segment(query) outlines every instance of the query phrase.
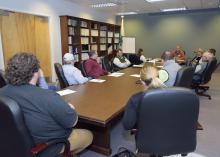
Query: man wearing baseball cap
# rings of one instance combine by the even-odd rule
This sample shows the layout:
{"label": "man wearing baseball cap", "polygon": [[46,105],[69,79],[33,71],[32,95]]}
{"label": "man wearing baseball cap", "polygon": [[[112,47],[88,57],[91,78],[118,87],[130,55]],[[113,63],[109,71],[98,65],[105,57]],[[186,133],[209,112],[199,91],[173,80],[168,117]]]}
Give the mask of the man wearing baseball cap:
{"label": "man wearing baseball cap", "polygon": [[78,68],[74,67],[75,59],[73,55],[74,54],[68,53],[66,53],[63,58],[64,59],[64,63],[63,67],[64,75],[69,84],[69,85],[82,84],[86,83],[89,79],[88,78],[83,76],[81,72]]}

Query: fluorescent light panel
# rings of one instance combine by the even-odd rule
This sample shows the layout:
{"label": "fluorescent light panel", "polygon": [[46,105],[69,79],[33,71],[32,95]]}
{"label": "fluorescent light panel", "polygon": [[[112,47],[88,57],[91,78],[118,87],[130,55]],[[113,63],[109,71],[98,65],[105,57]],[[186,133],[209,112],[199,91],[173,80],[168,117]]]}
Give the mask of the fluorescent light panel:
{"label": "fluorescent light panel", "polygon": [[94,8],[108,7],[112,7],[118,5],[114,3],[100,3],[98,4],[94,4],[90,6]]}
{"label": "fluorescent light panel", "polygon": [[130,15],[137,14],[137,12],[119,12],[121,13],[117,13],[117,15]]}
{"label": "fluorescent light panel", "polygon": [[187,9],[184,7],[182,8],[176,8],[164,9],[160,10],[164,12],[175,11],[182,11]]}
{"label": "fluorescent light panel", "polygon": [[165,1],[163,0],[144,0],[151,3],[156,2]]}

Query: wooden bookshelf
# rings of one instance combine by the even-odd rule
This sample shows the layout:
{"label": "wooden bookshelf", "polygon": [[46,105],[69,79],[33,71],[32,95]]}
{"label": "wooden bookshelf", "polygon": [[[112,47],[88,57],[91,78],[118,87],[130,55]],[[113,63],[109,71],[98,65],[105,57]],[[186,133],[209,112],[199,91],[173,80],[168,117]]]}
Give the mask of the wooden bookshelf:
{"label": "wooden bookshelf", "polygon": [[60,16],[61,33],[62,51],[62,57],[65,53],[69,52],[71,53],[76,52],[76,56],[78,57],[78,61],[79,61],[83,60],[83,56],[82,58],[83,53],[86,53],[92,50],[98,51],[97,52],[99,56],[102,56],[107,55],[109,51],[111,51],[118,48],[120,43],[120,26],[91,20],[76,17],[68,16]]}

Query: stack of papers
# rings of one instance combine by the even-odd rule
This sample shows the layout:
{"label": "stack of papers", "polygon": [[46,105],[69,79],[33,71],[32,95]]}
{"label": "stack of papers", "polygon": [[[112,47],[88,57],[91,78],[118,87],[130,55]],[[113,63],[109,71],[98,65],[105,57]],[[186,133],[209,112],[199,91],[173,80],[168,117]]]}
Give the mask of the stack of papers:
{"label": "stack of papers", "polygon": [[107,80],[97,79],[93,79],[88,82],[102,83],[106,81]]}
{"label": "stack of papers", "polygon": [[66,90],[57,91],[57,93],[61,96],[67,95],[70,94],[77,92],[69,89],[64,89]]}
{"label": "stack of papers", "polygon": [[116,73],[112,73],[107,76],[110,76],[115,77],[119,77],[123,75],[124,75],[124,73],[114,72]]}
{"label": "stack of papers", "polygon": [[145,65],[141,64],[139,65],[133,65],[133,67],[141,68]]}
{"label": "stack of papers", "polygon": [[140,78],[140,75],[138,74],[134,74],[132,75],[129,76]]}
{"label": "stack of papers", "polygon": [[162,66],[156,66],[157,68],[162,69],[164,67]]}

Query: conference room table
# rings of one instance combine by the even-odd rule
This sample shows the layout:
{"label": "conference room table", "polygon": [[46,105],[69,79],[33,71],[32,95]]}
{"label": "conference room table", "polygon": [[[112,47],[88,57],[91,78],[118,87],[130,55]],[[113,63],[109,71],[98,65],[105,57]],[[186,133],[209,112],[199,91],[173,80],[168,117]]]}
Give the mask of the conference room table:
{"label": "conference room table", "polygon": [[106,76],[102,76],[98,78],[106,81],[102,83],[91,82],[81,85],[77,85],[71,86],[67,88],[77,92],[63,96],[63,99],[67,102],[73,104],[78,114],[79,118],[77,126],[79,128],[84,128],[89,130],[93,132],[94,137],[93,142],[90,148],[95,151],[107,155],[111,155],[112,151],[110,143],[111,143],[110,132],[111,128],[115,123],[119,121],[123,114],[123,112],[127,102],[132,95],[136,93],[144,90],[144,85],[135,83],[141,78],[130,76],[131,75],[140,73],[140,68],[131,67],[126,69],[119,71],[121,73],[125,73],[119,77]]}

